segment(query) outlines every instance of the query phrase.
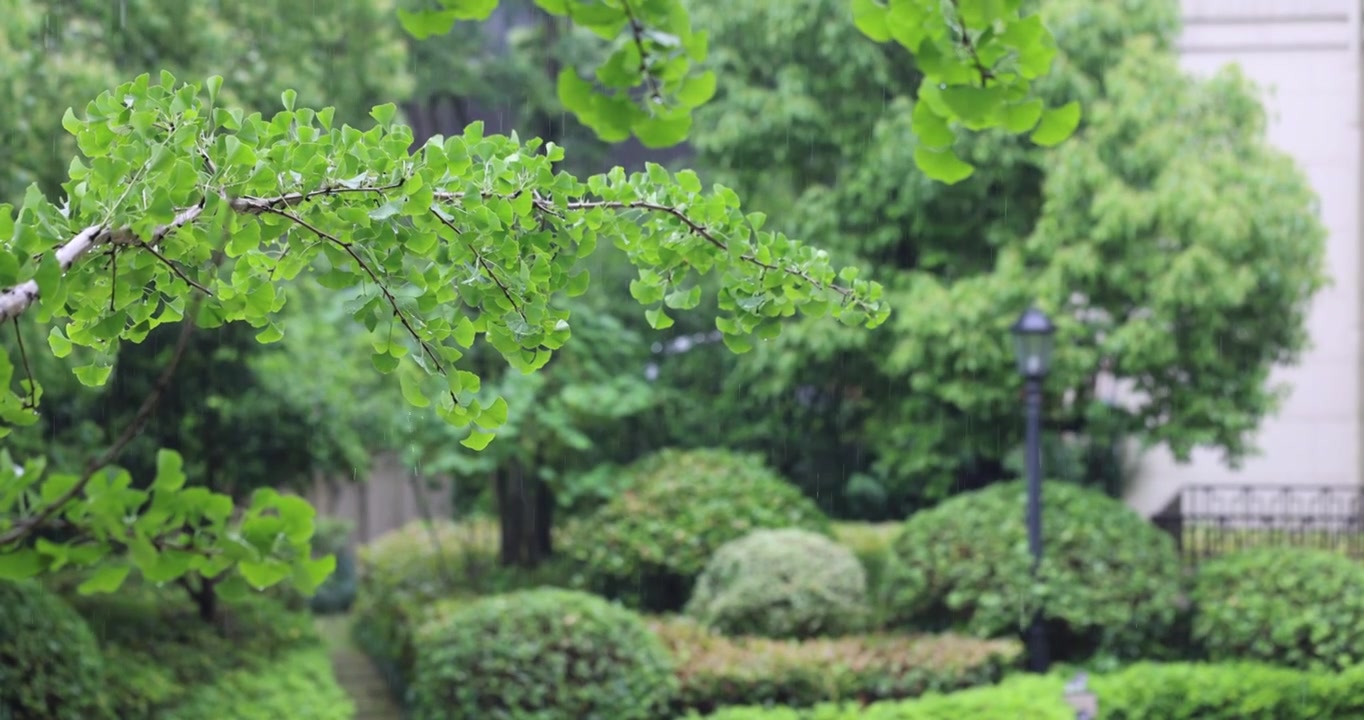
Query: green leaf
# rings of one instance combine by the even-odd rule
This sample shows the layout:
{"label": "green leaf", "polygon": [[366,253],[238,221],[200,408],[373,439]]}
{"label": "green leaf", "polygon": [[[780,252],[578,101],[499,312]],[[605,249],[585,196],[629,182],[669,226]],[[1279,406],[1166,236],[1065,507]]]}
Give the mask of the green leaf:
{"label": "green leaf", "polygon": [[1033,142],[1039,146],[1048,147],[1054,146],[1068,139],[1077,129],[1081,116],[1081,109],[1078,101],[1073,101],[1061,107],[1049,110],[1043,113],[1040,121],[1030,137]]}
{"label": "green leaf", "polygon": [[132,569],[130,565],[110,565],[106,564],[100,567],[87,579],[76,588],[79,595],[90,595],[100,593],[111,593],[117,591],[123,584]]}
{"label": "green leaf", "polygon": [[48,337],[49,346],[52,351],[54,356],[58,358],[66,358],[71,352],[73,347],[71,342],[62,334],[61,328],[55,326],[50,329]]}
{"label": "green leaf", "polygon": [[632,128],[640,143],[647,148],[654,149],[665,148],[681,142],[687,138],[692,124],[692,118],[690,114],[676,114],[671,116],[661,115],[638,122]]}
{"label": "green leaf", "polygon": [[399,8],[397,12],[399,21],[405,31],[417,40],[421,40],[435,36],[441,36],[450,33],[455,23],[458,19],[456,12],[451,10],[437,11],[420,11],[414,12]]}
{"label": "green leaf", "polygon": [[1001,111],[1002,126],[1011,133],[1019,134],[1029,131],[1035,127],[1042,115],[1044,107],[1043,101],[1039,99],[1034,99],[1026,102],[1007,105]]}
{"label": "green leaf", "polygon": [[267,559],[261,562],[243,561],[238,565],[242,578],[254,588],[261,590],[271,587],[289,577],[292,571],[290,567],[274,559]]}
{"label": "green leaf", "polygon": [[460,444],[476,451],[483,451],[496,436],[492,433],[487,433],[479,431],[471,431],[468,437],[461,440]]}
{"label": "green leaf", "polygon": [[89,387],[99,387],[105,384],[112,370],[112,366],[108,364],[102,364],[98,363],[77,367],[72,370],[81,383]]}
{"label": "green leaf", "polygon": [[583,79],[571,68],[565,68],[560,71],[557,81],[557,96],[564,108],[576,114],[580,114],[590,110],[593,104],[594,89],[591,83]]}
{"label": "green leaf", "polygon": [[440,0],[441,4],[450,11],[454,12],[459,20],[464,20],[482,21],[487,19],[499,4],[499,0]]}
{"label": "green leaf", "polygon": [[647,320],[652,327],[657,330],[666,329],[674,325],[674,320],[665,313],[663,309],[659,308],[647,309],[645,313]]}
{"label": "green leaf", "polygon": [[585,268],[580,271],[569,278],[565,292],[568,297],[577,297],[582,295],[589,289],[590,281],[590,272]]}
{"label": "green leaf", "polygon": [[394,357],[386,351],[372,353],[371,357],[371,361],[376,370],[383,374],[388,374],[396,370],[399,364],[399,358]]}
{"label": "green leaf", "polygon": [[962,161],[950,150],[935,150],[922,146],[915,148],[914,157],[916,166],[929,177],[950,185],[961,181],[971,176],[975,170],[972,166]]}
{"label": "green leaf", "polygon": [[329,554],[317,559],[305,559],[298,564],[293,575],[295,585],[303,594],[312,595],[317,589],[336,569],[336,558],[334,554]]}
{"label": "green leaf", "polygon": [[397,109],[395,103],[387,103],[372,107],[370,114],[381,126],[386,128],[390,126],[396,115]]}
{"label": "green leaf", "polygon": [[234,575],[221,581],[214,586],[217,594],[223,601],[233,602],[240,601],[248,597],[250,593],[250,588],[241,576]]}
{"label": "green leaf", "polygon": [[856,27],[865,35],[876,42],[887,42],[892,38],[887,26],[887,8],[874,0],[852,0],[852,6],[853,20]]}
{"label": "green leaf", "polygon": [[23,580],[35,577],[43,570],[44,562],[42,557],[38,551],[32,548],[19,548],[0,554],[0,580]]}
{"label": "green leaf", "polygon": [[690,77],[684,82],[676,97],[680,103],[687,107],[693,108],[701,106],[713,98],[717,88],[717,77],[713,71],[707,71],[702,74]]}
{"label": "green leaf", "polygon": [[156,468],[156,475],[152,485],[153,490],[173,492],[183,487],[186,481],[186,477],[183,471],[183,460],[179,453],[171,449],[163,448],[157,451]]}
{"label": "green leaf", "polygon": [[477,423],[481,426],[487,428],[498,427],[505,424],[508,418],[508,406],[504,398],[498,396],[488,407],[484,409]]}
{"label": "green leaf", "polygon": [[453,336],[456,342],[461,346],[465,348],[471,347],[476,337],[476,329],[473,324],[467,316],[461,316],[453,331]]}
{"label": "green leaf", "polygon": [[674,309],[685,310],[692,309],[698,306],[701,298],[701,289],[699,285],[686,290],[679,289],[665,296],[664,301],[667,306]]}
{"label": "green leaf", "polygon": [[44,253],[33,278],[38,285],[40,297],[53,295],[61,281],[62,273],[60,263],[55,253]]}
{"label": "green leaf", "polygon": [[941,149],[950,147],[955,140],[955,136],[945,119],[933,112],[928,102],[922,101],[915,104],[911,120],[913,129],[922,145],[934,149]]}
{"label": "green leaf", "polygon": [[405,372],[399,374],[399,381],[401,392],[405,400],[414,407],[423,408],[430,406],[430,402],[424,393],[417,378],[413,377],[413,373]]}

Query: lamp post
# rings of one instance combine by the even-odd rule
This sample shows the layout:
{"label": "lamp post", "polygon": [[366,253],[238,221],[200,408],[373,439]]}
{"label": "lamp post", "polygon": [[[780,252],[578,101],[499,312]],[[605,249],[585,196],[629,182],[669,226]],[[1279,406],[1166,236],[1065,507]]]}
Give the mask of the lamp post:
{"label": "lamp post", "polygon": [[[1039,570],[1043,551],[1041,516],[1041,421],[1042,383],[1048,372],[1053,346],[1054,326],[1043,312],[1035,308],[1028,308],[1011,328],[1018,370],[1025,380],[1025,409],[1026,421],[1025,446],[1027,481],[1027,521],[1028,543],[1033,562],[1032,572],[1035,576]],[[1040,607],[1034,614],[1027,629],[1026,640],[1029,670],[1040,673],[1048,669],[1050,660]]]}

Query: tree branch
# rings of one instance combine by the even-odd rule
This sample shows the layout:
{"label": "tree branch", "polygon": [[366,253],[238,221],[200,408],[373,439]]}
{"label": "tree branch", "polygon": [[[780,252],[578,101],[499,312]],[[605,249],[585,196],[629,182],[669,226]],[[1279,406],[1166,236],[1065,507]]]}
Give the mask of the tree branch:
{"label": "tree branch", "polygon": [[[64,274],[80,259],[96,247],[108,243],[113,243],[137,245],[140,241],[133,236],[128,227],[113,229],[100,225],[85,228],[56,250],[56,257],[61,270]],[[32,279],[0,292],[0,322],[17,318],[39,298],[39,287],[36,280]],[[173,231],[193,222],[203,212],[203,201],[180,212],[172,222],[156,229],[150,244],[154,245]]]}
{"label": "tree branch", "polygon": [[[517,313],[525,320],[529,322],[521,306],[512,296],[507,285],[496,276],[490,263],[473,247],[472,243],[465,241],[465,245],[475,257],[477,262],[498,287]],[[462,238],[463,233],[449,221],[438,213],[432,210],[432,215],[458,236]]]}
{"label": "tree branch", "polygon": [[194,310],[202,300],[202,296],[195,296],[188,310],[171,357],[149,394],[144,399],[136,414],[111,445],[102,453],[88,462],[84,471],[77,483],[53,501],[47,504],[35,515],[18,523],[0,536],[0,547],[4,547],[22,539],[45,523],[65,505],[81,493],[96,473],[116,460],[142,429],[150,418],[169,384],[180,361],[187,349],[195,324],[193,317]]}
{"label": "tree branch", "polygon": [[23,341],[21,330],[17,317],[11,319],[13,326],[17,346],[20,356],[22,365],[29,383],[29,390],[28,409],[33,410],[37,409],[36,384]]}

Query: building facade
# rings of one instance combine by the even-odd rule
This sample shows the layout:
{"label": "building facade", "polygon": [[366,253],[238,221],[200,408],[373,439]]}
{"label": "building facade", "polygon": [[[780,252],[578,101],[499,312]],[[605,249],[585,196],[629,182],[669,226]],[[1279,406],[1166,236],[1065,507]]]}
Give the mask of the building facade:
{"label": "building facade", "polygon": [[1129,504],[1148,515],[1159,511],[1186,485],[1351,485],[1364,477],[1361,365],[1361,270],[1360,236],[1361,150],[1361,0],[1184,0],[1184,28],[1179,47],[1185,69],[1198,75],[1209,74],[1233,62],[1267,92],[1264,99],[1270,118],[1269,141],[1295,158],[1320,197],[1322,220],[1329,233],[1327,259],[1331,284],[1316,297],[1309,319],[1313,347],[1296,367],[1282,369],[1275,380],[1291,385],[1291,393],[1279,413],[1264,423],[1257,442],[1262,452],[1236,471],[1226,466],[1215,452],[1199,452],[1188,465],[1176,463],[1165,450],[1153,451],[1142,458],[1139,475],[1128,495]]}

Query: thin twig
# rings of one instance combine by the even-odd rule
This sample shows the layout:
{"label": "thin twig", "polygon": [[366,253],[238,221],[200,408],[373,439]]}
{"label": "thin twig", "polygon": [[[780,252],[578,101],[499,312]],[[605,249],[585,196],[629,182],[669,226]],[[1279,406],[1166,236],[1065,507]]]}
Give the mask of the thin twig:
{"label": "thin twig", "polygon": [[[525,320],[529,323],[522,307],[512,296],[508,287],[496,275],[491,265],[473,245],[466,240],[465,244],[492,281],[498,286],[515,311]],[[463,240],[463,234],[455,225],[433,210],[431,214]]]}
{"label": "thin twig", "polygon": [[649,70],[647,61],[649,56],[644,44],[644,27],[635,16],[628,0],[622,0],[622,6],[627,16],[631,31],[633,41],[640,55],[640,60],[638,70],[643,77],[649,92],[650,99],[657,103],[663,103],[663,98],[657,80]]}
{"label": "thin twig", "polygon": [[[414,340],[418,342],[423,351],[431,360],[442,375],[446,372],[441,361],[428,344],[420,335],[399,306],[396,298],[355,250],[352,243],[342,240],[334,235],[323,230],[295,214],[285,210],[268,207],[263,212],[269,212],[285,218],[343,249],[366,273],[384,295],[396,316]],[[455,395],[451,391],[451,398],[455,400]]]}
{"label": "thin twig", "polygon": [[81,477],[71,488],[51,502],[47,503],[37,514],[16,524],[0,536],[0,547],[5,547],[24,538],[45,523],[68,503],[80,494],[99,471],[116,460],[147,423],[169,384],[178,365],[186,350],[195,325],[193,314],[203,296],[196,296],[191,302],[170,360],[162,371],[151,391],[144,399],[136,414],[112,444],[102,453],[88,462]]}
{"label": "thin twig", "polygon": [[139,242],[138,247],[147,250],[166,266],[178,277],[188,285],[211,297],[214,295],[210,290],[201,284],[187,276],[178,266],[163,255],[149,243],[145,242]]}
{"label": "thin twig", "polygon": [[[984,65],[970,36],[969,29],[962,22],[961,27],[961,45],[965,48],[972,59],[975,68],[980,75],[982,88],[995,77],[992,71]],[[960,18],[959,0],[951,0],[953,8]]]}
{"label": "thin twig", "polygon": [[26,352],[18,319],[16,316],[12,320],[17,346],[20,356],[22,365],[29,383],[29,396],[28,408],[32,410],[37,408],[36,384]]}

